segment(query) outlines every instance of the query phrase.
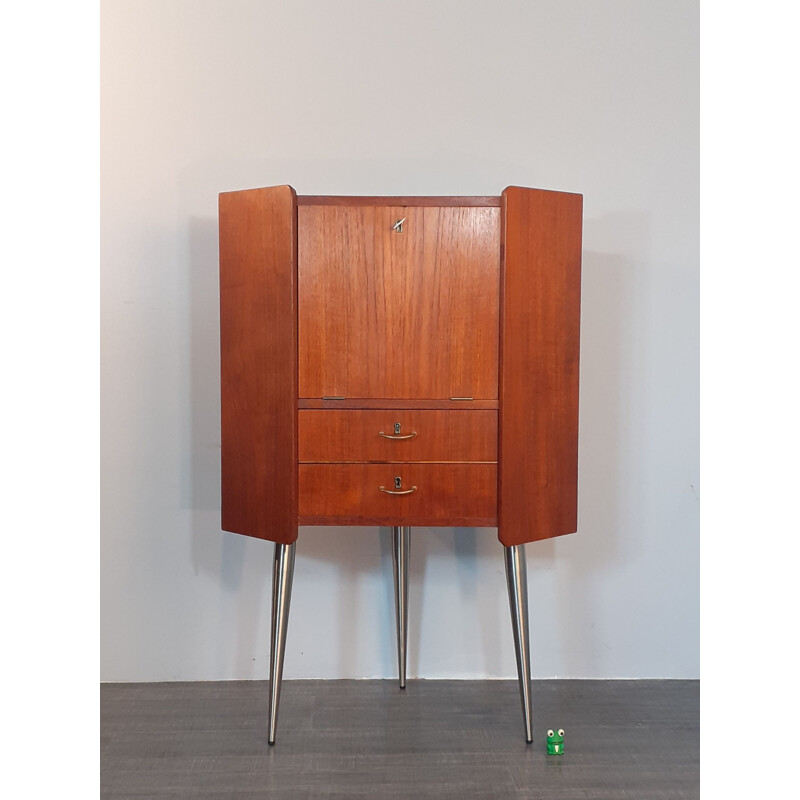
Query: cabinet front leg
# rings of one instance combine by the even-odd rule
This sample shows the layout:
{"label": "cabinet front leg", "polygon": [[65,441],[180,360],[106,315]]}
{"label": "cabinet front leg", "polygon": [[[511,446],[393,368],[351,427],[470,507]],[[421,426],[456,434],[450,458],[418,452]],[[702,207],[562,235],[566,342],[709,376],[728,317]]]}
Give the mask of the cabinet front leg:
{"label": "cabinet front leg", "polygon": [[533,742],[532,729],[533,712],[532,701],[528,612],[527,575],[524,544],[505,547],[505,565],[513,632],[515,645],[517,669],[521,696],[526,739],[528,743]]}
{"label": "cabinet front leg", "polygon": [[410,527],[396,527],[392,528],[392,550],[395,596],[399,682],[400,689],[404,689],[406,684],[407,644],[408,622],[407,610],[408,604],[408,556],[410,540]]}
{"label": "cabinet front leg", "polygon": [[271,643],[269,707],[268,711],[269,721],[268,741],[271,746],[275,742],[276,728],[284,661],[286,637],[294,568],[296,543],[288,544],[275,543],[273,575]]}

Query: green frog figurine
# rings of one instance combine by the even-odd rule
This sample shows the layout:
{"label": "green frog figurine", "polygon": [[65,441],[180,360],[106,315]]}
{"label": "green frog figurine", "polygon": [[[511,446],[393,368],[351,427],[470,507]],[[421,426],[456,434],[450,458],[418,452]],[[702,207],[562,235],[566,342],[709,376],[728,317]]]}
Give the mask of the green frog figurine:
{"label": "green frog figurine", "polygon": [[559,729],[556,734],[551,728],[547,732],[547,751],[548,755],[561,755],[564,751],[564,729]]}

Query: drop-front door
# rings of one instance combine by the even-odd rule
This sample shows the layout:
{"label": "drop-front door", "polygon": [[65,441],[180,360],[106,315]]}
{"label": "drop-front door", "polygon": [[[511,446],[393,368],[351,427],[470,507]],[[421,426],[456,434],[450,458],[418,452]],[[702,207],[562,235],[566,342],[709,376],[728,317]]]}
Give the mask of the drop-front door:
{"label": "drop-front door", "polygon": [[459,398],[494,399],[498,397],[499,281],[500,207],[341,205],[303,205],[298,208],[298,356],[300,398],[342,397],[346,398],[441,399]]}

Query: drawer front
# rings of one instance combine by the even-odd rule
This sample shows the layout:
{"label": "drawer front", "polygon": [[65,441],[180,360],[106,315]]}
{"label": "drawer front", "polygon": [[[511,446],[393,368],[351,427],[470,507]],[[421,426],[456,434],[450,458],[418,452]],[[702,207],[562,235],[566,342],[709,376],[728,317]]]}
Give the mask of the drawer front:
{"label": "drawer front", "polygon": [[[497,526],[497,467],[493,464],[414,464],[299,464],[299,524],[397,525],[462,526]],[[391,494],[387,492],[409,492],[405,494]]]}
{"label": "drawer front", "polygon": [[306,410],[298,411],[298,450],[300,463],[356,462],[497,462],[497,412],[490,410]]}

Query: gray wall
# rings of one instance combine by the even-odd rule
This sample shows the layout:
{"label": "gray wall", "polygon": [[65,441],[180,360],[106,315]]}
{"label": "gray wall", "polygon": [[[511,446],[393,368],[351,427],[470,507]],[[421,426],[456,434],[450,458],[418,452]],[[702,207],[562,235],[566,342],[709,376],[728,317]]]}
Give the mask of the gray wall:
{"label": "gray wall", "polygon": [[[271,545],[219,531],[218,192],[290,182],[300,194],[497,194],[509,183],[582,193],[585,199],[578,535],[527,546],[535,677],[697,677],[699,668],[698,301],[698,11],[696,2],[475,2],[307,2],[135,0],[102,5],[102,679],[110,681],[261,678],[267,675]],[[307,528],[300,532],[285,677],[391,677],[395,669],[388,529]],[[500,545],[493,530],[415,529],[412,533],[410,675],[428,677],[513,677],[515,670]]]}

